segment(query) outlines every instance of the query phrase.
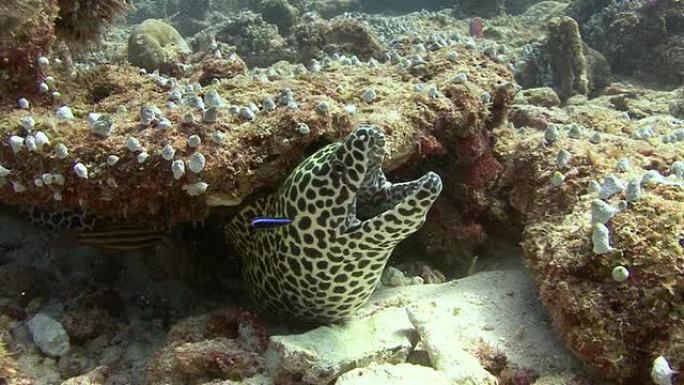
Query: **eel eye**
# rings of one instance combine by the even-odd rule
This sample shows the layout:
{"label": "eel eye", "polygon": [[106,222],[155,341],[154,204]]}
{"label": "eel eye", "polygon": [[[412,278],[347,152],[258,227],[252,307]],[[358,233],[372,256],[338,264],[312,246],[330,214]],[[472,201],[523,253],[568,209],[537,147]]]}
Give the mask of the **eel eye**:
{"label": "eel eye", "polygon": [[344,164],[340,161],[335,161],[332,165],[332,172],[334,176],[338,177],[342,177],[344,173],[345,169],[345,168]]}

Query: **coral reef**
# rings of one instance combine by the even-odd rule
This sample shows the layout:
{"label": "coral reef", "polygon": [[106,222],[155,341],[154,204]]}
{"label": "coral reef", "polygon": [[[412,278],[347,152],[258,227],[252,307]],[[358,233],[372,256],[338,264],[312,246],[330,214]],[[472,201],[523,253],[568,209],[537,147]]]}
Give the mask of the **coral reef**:
{"label": "coral reef", "polygon": [[3,27],[9,28],[9,32],[0,36],[0,79],[2,79],[0,98],[16,100],[18,94],[35,95],[40,94],[39,85],[43,80],[44,71],[38,63],[38,59],[50,54],[56,41],[55,34],[55,22],[59,10],[57,0],[43,1],[33,0],[29,2],[11,1],[2,5],[0,10],[5,15]]}
{"label": "coral reef", "polygon": [[582,41],[579,31],[579,27],[574,19],[567,17],[562,17],[549,22],[548,26],[549,30],[546,45],[547,52],[550,57],[550,62],[554,76],[554,81],[558,90],[558,94],[562,101],[566,101],[569,97],[575,94],[582,94],[586,95],[589,91],[587,61],[582,48]]}
{"label": "coral reef", "polygon": [[267,337],[265,326],[250,313],[234,309],[218,309],[210,313],[181,320],[172,327],[168,334],[166,345],[153,356],[146,366],[143,383],[148,384],[201,384],[209,381],[222,380],[240,381],[261,373],[265,370],[265,362],[261,354],[266,349]]}
{"label": "coral reef", "polygon": [[243,11],[228,16],[213,14],[210,19],[211,25],[200,33],[206,35],[213,36],[218,43],[224,43],[230,46],[234,46],[238,55],[251,67],[266,67],[282,60],[293,61],[295,54],[291,45],[278,32],[278,28],[274,25],[266,22],[260,14],[249,11]]}
{"label": "coral reef", "polygon": [[[681,63],[683,55],[680,45],[682,29],[682,15],[684,11],[684,4],[680,1],[595,2],[582,0],[575,0],[567,12],[578,21],[584,38],[588,44],[606,56],[613,70],[618,73],[630,75],[666,86],[682,83],[682,75],[677,63]],[[633,53],[640,52],[639,56]]]}
{"label": "coral reef", "polygon": [[340,54],[355,55],[358,59],[366,61],[371,58],[380,59],[385,51],[384,47],[379,41],[376,35],[362,22],[348,18],[337,18],[330,21],[317,18],[313,23],[304,23],[297,26],[294,33],[294,37],[296,42],[299,61],[304,62],[319,58],[326,54],[336,53]]}
{"label": "coral reef", "polygon": [[349,12],[362,11],[362,5],[360,0],[293,0],[292,2],[302,14],[308,12],[314,12],[325,18],[332,18]]}
{"label": "coral reef", "polygon": [[573,19],[566,16],[562,16],[549,20],[545,38],[527,45],[520,54],[522,59],[516,66],[516,80],[525,88],[552,86],[564,104],[573,95],[596,95],[607,86],[611,75],[611,70],[606,60],[598,51],[594,50],[582,41],[577,24]]}
{"label": "coral reef", "polygon": [[83,46],[98,40],[107,27],[114,23],[117,18],[125,13],[128,9],[129,5],[126,0],[106,0],[94,1],[72,0],[59,0],[59,12],[55,24],[55,32],[57,37],[73,47]]}
{"label": "coral reef", "polygon": [[184,58],[191,53],[190,48],[180,34],[170,25],[160,20],[154,19],[149,19],[134,27],[130,34],[128,41],[128,60],[134,65],[145,69],[151,72],[157,70],[163,73],[169,74],[178,71],[177,66]]}
{"label": "coral reef", "polygon": [[254,6],[255,11],[262,14],[265,21],[275,25],[278,27],[278,31],[281,35],[286,36],[290,34],[298,20],[298,11],[286,0],[258,0]]}
{"label": "coral reef", "polygon": [[[545,133],[529,128],[520,130],[504,129],[497,132],[498,141],[495,151],[504,162],[503,185],[510,188],[510,204],[522,213],[526,227],[523,234],[523,245],[529,266],[534,271],[542,299],[549,310],[555,326],[568,345],[600,377],[621,383],[644,383],[648,381],[652,360],[659,355],[667,356],[673,368],[681,368],[684,331],[682,323],[681,271],[684,267],[680,239],[684,221],[681,217],[684,184],[678,174],[676,161],[684,156],[675,142],[675,133],[682,130],[681,122],[666,116],[669,93],[650,93],[652,111],[633,120],[609,111],[617,106],[637,116],[639,106],[631,104],[635,90],[614,87],[608,96],[600,97],[583,106],[567,107],[565,117],[549,114]],[[613,272],[616,268],[626,269],[629,277]],[[559,154],[567,151],[565,159]]]}

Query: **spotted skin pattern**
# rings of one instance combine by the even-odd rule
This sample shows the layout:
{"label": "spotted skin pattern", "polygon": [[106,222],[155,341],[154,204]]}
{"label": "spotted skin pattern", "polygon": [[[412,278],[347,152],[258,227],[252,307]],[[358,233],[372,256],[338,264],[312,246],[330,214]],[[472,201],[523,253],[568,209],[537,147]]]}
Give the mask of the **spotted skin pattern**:
{"label": "spotted skin pattern", "polygon": [[[276,193],[245,207],[226,227],[226,236],[241,256],[243,263],[242,273],[247,290],[254,303],[266,312],[314,323],[333,323],[342,322],[352,317],[355,311],[366,303],[376,286],[392,250],[401,241],[421,227],[428,211],[442,190],[441,180],[437,174],[431,172],[412,182],[393,184],[387,181],[381,169],[385,140],[379,127],[363,125],[342,141],[328,145],[304,160],[291,174]],[[285,217],[293,220],[292,224],[268,230],[250,230],[250,220],[258,216]],[[357,208],[366,212],[356,214]]]}

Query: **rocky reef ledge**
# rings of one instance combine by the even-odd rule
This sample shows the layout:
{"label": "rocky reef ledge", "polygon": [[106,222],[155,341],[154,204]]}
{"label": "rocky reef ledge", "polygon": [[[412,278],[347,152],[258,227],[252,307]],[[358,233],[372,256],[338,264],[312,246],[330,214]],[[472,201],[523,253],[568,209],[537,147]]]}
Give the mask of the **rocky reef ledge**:
{"label": "rocky reef ledge", "polygon": [[[420,53],[421,62],[361,62],[354,56],[341,56],[322,62],[315,62],[309,67],[280,63],[268,69],[247,72],[241,59],[234,54],[226,58],[207,57],[180,81],[128,67],[112,65],[73,69],[68,75],[64,64],[45,59],[45,92],[34,99],[3,103],[0,107],[0,186],[0,201],[7,204],[82,209],[90,213],[164,223],[203,219],[211,206],[234,206],[260,187],[275,187],[306,154],[349,133],[359,123],[373,123],[383,128],[388,137],[386,168],[393,169],[428,152],[436,134],[447,131],[449,136],[466,136],[501,123],[514,94],[509,67],[461,44]],[[211,70],[221,68],[221,74]]]}

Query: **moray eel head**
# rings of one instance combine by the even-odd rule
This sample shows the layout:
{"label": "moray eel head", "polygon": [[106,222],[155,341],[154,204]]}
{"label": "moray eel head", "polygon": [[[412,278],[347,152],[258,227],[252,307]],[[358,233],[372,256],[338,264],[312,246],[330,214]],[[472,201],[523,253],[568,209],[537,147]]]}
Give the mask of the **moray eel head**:
{"label": "moray eel head", "polygon": [[[381,166],[384,155],[385,138],[381,130],[374,126],[362,125],[340,142],[331,144],[321,149],[302,162],[285,181],[276,193],[246,207],[226,227],[227,235],[243,258],[243,274],[249,295],[267,311],[317,323],[339,322],[349,319],[357,309],[365,304],[378,282],[386,262],[395,246],[422,226],[428,211],[442,190],[441,180],[437,174],[431,172],[414,181],[394,184],[388,181],[382,171]],[[250,231],[249,218],[255,216],[287,217],[293,220],[290,225],[263,231]]]}

